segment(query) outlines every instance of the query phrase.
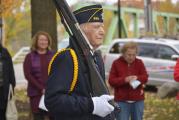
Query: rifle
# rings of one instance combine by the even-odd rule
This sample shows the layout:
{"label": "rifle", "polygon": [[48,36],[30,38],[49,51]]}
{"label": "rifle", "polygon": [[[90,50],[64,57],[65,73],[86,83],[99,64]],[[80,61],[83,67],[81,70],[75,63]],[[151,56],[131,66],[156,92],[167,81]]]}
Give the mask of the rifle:
{"label": "rifle", "polygon": [[[109,94],[109,91],[101,76],[96,67],[96,65],[93,59],[93,52],[89,45],[87,38],[83,33],[81,30],[79,25],[75,17],[71,11],[69,7],[69,6],[65,0],[53,0],[55,4],[57,10],[61,18],[61,22],[62,22],[65,28],[69,35],[70,36],[74,38],[72,42],[76,46],[75,51],[77,48],[77,52],[79,52],[83,54],[85,58],[89,71],[90,75],[90,80],[92,87],[94,97],[95,96],[100,96],[104,94]],[[114,106],[117,111],[119,111],[119,107],[113,102],[115,101],[110,101],[110,103]]]}

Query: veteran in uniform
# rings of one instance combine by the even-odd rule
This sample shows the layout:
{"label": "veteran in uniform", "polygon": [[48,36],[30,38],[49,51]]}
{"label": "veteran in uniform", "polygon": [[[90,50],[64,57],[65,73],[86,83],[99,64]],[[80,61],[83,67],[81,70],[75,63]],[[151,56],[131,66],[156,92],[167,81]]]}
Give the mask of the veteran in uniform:
{"label": "veteran in uniform", "polygon": [[[89,72],[87,67],[82,61],[79,57],[84,58],[82,53],[77,53],[73,46],[71,42],[74,38],[70,38],[70,44],[68,48],[60,51],[55,54],[49,65],[49,78],[47,82],[45,97],[45,104],[47,108],[50,112],[54,116],[55,120],[110,120],[109,115],[115,108],[107,102],[111,100],[115,97],[108,95],[104,95],[97,97],[92,97],[92,90],[89,81]],[[76,18],[80,25],[81,30],[82,30],[88,39],[90,46],[92,46],[94,51],[102,44],[104,36],[104,27],[102,13],[103,15],[103,10],[101,5],[91,5],[79,9],[73,12]],[[104,79],[104,66],[101,57],[97,53],[96,61],[97,67],[98,65],[99,72]]]}

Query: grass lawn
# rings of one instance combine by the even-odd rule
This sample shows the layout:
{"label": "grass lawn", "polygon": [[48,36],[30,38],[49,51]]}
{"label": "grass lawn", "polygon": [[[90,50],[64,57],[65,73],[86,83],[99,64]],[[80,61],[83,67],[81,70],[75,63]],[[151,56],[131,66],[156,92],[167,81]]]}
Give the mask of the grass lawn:
{"label": "grass lawn", "polygon": [[179,101],[175,101],[177,100],[174,98],[160,99],[155,95],[157,94],[153,93],[146,92],[145,97],[146,97],[145,102],[145,103],[144,120],[179,120]]}
{"label": "grass lawn", "polygon": [[[156,93],[146,92],[145,97],[146,97],[145,101],[145,105],[144,118],[143,120],[179,120],[179,101],[176,101],[175,98],[163,99],[159,99],[156,95]],[[16,102],[19,114],[19,120],[29,120],[29,108],[28,97],[26,96],[26,92],[23,88],[22,90],[16,90]]]}

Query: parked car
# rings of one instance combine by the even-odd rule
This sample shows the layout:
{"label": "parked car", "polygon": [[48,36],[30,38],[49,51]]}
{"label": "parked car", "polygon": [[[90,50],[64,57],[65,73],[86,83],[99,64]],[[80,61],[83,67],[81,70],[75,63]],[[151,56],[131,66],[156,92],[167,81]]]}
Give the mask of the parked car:
{"label": "parked car", "polygon": [[173,75],[174,67],[176,63],[176,60],[179,56],[179,41],[175,40],[163,39],[152,39],[154,38],[146,39],[145,38],[139,39],[133,39],[127,38],[129,39],[115,39],[111,44],[108,49],[106,55],[105,53],[104,60],[106,73],[106,78],[108,78],[112,63],[116,59],[121,55],[121,48],[126,42],[133,41],[138,43],[139,49],[137,57],[143,60],[144,63],[146,68],[149,75],[149,80],[147,84],[148,85],[155,86],[159,86],[167,82],[174,83]]}
{"label": "parked car", "polygon": [[[69,38],[66,38],[62,40],[58,43],[58,50],[60,50],[69,46]],[[100,47],[96,50],[101,50],[102,54],[103,57],[104,55],[105,54],[107,50],[107,46],[106,45],[103,45],[99,46]]]}
{"label": "parked car", "polygon": [[69,38],[66,38],[64,39],[58,43],[58,50],[60,50],[67,47],[69,44]]}

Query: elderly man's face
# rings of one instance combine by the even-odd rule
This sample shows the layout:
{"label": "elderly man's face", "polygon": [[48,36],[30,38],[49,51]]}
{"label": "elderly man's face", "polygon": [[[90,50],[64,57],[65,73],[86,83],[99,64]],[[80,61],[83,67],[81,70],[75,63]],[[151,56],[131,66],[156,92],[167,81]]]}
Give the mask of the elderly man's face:
{"label": "elderly man's face", "polygon": [[87,37],[90,43],[94,48],[95,49],[101,45],[103,43],[104,35],[105,31],[104,33],[104,24],[100,22],[88,22],[90,23],[85,23],[80,25],[81,28]]}

